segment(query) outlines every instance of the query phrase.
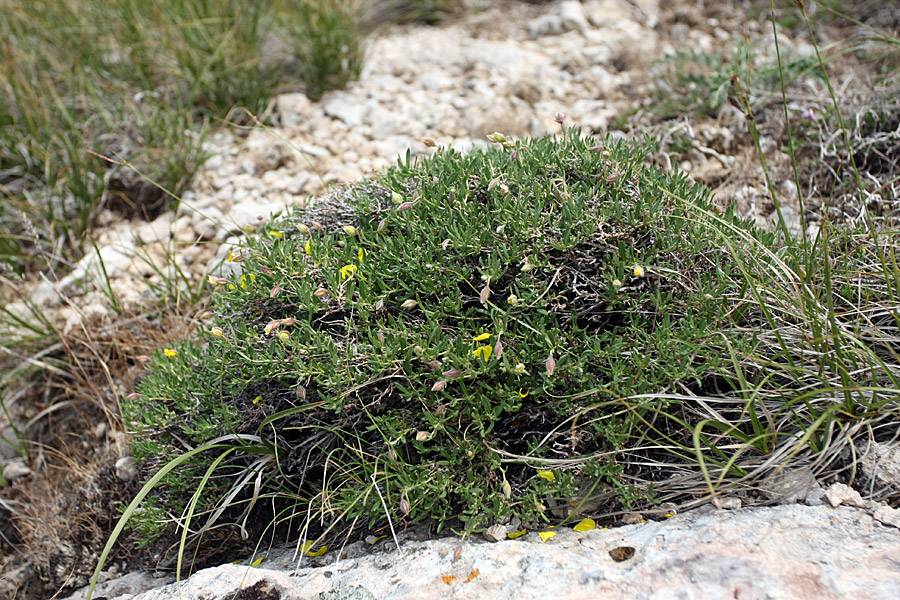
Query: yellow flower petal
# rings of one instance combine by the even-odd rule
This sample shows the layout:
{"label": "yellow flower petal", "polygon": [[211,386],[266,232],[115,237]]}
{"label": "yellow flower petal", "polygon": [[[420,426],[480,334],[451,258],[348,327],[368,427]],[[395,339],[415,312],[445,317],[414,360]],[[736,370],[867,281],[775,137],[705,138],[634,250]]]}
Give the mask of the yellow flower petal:
{"label": "yellow flower petal", "polygon": [[486,340],[490,338],[490,333],[482,333],[474,338],[474,341],[478,342]]}
{"label": "yellow flower petal", "polygon": [[552,482],[555,480],[555,476],[553,472],[551,471],[539,471],[538,473],[540,477]]}
{"label": "yellow flower petal", "polygon": [[263,556],[256,559],[249,565],[253,567],[258,567],[258,566],[267,559]]}
{"label": "yellow flower petal", "polygon": [[176,350],[165,348],[163,351],[166,357],[174,357],[178,356],[178,352]]}
{"label": "yellow flower petal", "polygon": [[473,355],[482,357],[485,362],[488,362],[491,355],[494,349],[490,346],[485,345],[477,348],[473,351]]}
{"label": "yellow flower petal", "polygon": [[576,525],[575,525],[573,529],[578,532],[584,532],[596,529],[596,525],[595,521],[589,518],[585,518],[580,522]]}
{"label": "yellow flower petal", "polygon": [[311,255],[311,247],[312,245],[311,240],[307,240],[304,246],[304,250],[307,255]]}
{"label": "yellow flower petal", "polygon": [[507,536],[510,539],[516,539],[525,535],[526,535],[527,531],[525,530],[519,530],[517,531],[508,533]]}
{"label": "yellow flower petal", "polygon": [[524,398],[528,396],[530,392],[528,391],[527,391],[523,393],[521,387],[518,392],[518,394],[520,398]]}
{"label": "yellow flower petal", "polygon": [[635,276],[640,277],[644,276],[645,272],[643,267],[639,265],[634,267],[634,271],[633,272]]}
{"label": "yellow flower petal", "polygon": [[364,262],[364,258],[367,253],[364,249],[360,249],[359,251],[358,249],[358,258],[360,262],[360,263]]}
{"label": "yellow flower petal", "polygon": [[328,550],[328,546],[323,545],[316,551],[309,551],[305,553],[309,557],[316,557],[324,555]]}
{"label": "yellow flower petal", "polygon": [[545,542],[555,536],[556,536],[556,532],[550,531],[545,531],[543,532],[539,532],[539,536],[541,537],[543,543],[544,542]]}

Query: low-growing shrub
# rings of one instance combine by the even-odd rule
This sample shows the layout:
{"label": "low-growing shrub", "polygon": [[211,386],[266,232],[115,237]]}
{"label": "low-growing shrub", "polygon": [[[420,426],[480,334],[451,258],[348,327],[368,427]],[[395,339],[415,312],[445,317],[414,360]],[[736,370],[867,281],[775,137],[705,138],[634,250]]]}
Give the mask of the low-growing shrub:
{"label": "low-growing shrub", "polygon": [[[293,211],[274,220],[231,256],[243,269],[227,280],[214,278],[215,313],[204,338],[159,351],[135,398],[124,404],[125,417],[140,434],[132,448],[148,475],[180,456],[186,461],[168,475],[134,519],[148,540],[175,534],[177,516],[195,493],[193,511],[246,523],[251,504],[279,522],[297,518],[317,534],[340,519],[359,530],[378,529],[387,521],[432,522],[436,530],[458,523],[471,532],[498,522],[535,527],[589,510],[613,511],[647,505],[666,472],[620,461],[622,452],[643,454],[649,462],[664,461],[665,449],[690,456],[691,423],[700,421],[687,396],[717,397],[734,391],[750,373],[735,374],[733,356],[754,351],[752,324],[760,322],[739,267],[716,233],[723,222],[767,248],[773,239],[730,216],[711,213],[710,194],[681,173],[665,174],[643,163],[651,144],[602,143],[569,130],[562,138],[515,143],[495,134],[498,149],[464,155],[444,148],[427,160],[404,162],[372,182],[342,190],[335,199],[344,209]],[[701,434],[702,446],[711,446],[710,468],[742,474],[740,466],[724,464],[727,456]],[[213,450],[184,457],[184,452],[213,442]],[[227,457],[208,472],[211,462],[226,449]]]}

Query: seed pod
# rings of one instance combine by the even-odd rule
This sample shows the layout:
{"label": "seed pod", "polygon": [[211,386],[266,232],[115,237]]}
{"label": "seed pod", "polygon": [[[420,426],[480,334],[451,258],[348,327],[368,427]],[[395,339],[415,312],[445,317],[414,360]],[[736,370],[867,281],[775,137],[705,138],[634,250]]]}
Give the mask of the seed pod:
{"label": "seed pod", "polygon": [[485,304],[488,301],[491,291],[488,283],[482,289],[480,293],[480,300],[481,304]]}

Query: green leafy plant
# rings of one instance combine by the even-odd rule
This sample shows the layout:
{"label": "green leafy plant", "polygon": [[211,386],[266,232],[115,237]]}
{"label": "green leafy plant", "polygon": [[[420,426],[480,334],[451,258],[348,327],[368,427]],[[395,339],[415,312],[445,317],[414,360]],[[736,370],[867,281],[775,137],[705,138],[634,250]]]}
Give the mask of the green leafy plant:
{"label": "green leafy plant", "polygon": [[[398,521],[432,522],[437,531],[449,525],[470,531],[516,519],[530,527],[567,518],[581,504],[614,510],[643,504],[664,486],[619,463],[616,457],[642,447],[667,448],[683,463],[702,461],[708,471],[729,482],[749,473],[723,441],[753,443],[754,438],[728,422],[717,437],[693,432],[700,419],[689,399],[749,394],[734,407],[736,416],[768,378],[758,366],[741,367],[727,356],[754,356],[763,319],[750,288],[751,274],[734,256],[765,262],[777,254],[773,237],[712,209],[707,189],[690,184],[683,174],[666,174],[643,164],[653,142],[635,147],[607,140],[603,144],[569,129],[562,140],[545,139],[515,143],[496,133],[497,150],[463,156],[445,148],[424,162],[404,162],[370,183],[337,194],[354,211],[293,212],[273,221],[240,251],[241,274],[212,280],[216,305],[205,338],[158,353],[137,394],[123,405],[127,421],[145,434],[133,449],[149,473],[180,456],[184,442],[195,448],[227,435],[253,441],[218,465],[220,477],[206,478],[208,455],[196,453],[147,497],[148,512],[131,514],[148,538],[170,539],[184,521],[151,522],[158,513],[178,514],[202,477],[205,491],[191,501],[194,515],[216,519],[202,528],[207,544],[228,530],[221,519],[247,523],[250,506],[266,497],[315,536],[343,521],[365,531]],[[778,433],[759,421],[761,436],[776,445]]]}

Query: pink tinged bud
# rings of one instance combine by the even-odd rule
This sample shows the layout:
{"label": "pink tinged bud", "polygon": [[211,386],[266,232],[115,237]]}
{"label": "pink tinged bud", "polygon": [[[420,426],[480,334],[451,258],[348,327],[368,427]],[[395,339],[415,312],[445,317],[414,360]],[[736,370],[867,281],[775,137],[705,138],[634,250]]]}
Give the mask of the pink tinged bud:
{"label": "pink tinged bud", "polygon": [[439,368],[442,364],[440,360],[435,359],[435,360],[430,361],[429,365],[433,368]]}
{"label": "pink tinged bud", "polygon": [[597,144],[589,148],[590,151],[599,151],[603,149],[603,144],[601,143],[602,144]]}
{"label": "pink tinged bud", "polygon": [[410,505],[407,499],[403,498],[400,503],[399,507],[404,516],[408,515],[411,509]]}
{"label": "pink tinged bud", "polygon": [[290,326],[294,324],[296,322],[294,318],[286,318],[280,320],[280,324],[284,326]]}
{"label": "pink tinged bud", "polygon": [[453,379],[458,377],[462,375],[462,372],[456,369],[450,369],[448,370],[443,372],[442,375],[447,378],[449,379]]}
{"label": "pink tinged bud", "polygon": [[328,293],[324,288],[318,288],[314,293],[315,296],[320,298],[324,298]]}
{"label": "pink tinged bud", "polygon": [[134,400],[142,396],[138,392],[134,392],[130,394],[125,397],[129,400]]}
{"label": "pink tinged bud", "polygon": [[231,262],[242,262],[244,259],[243,255],[239,253],[232,255]]}
{"label": "pink tinged bud", "polygon": [[454,551],[452,562],[456,562],[461,556],[463,549],[462,545],[458,544]]}
{"label": "pink tinged bud", "polygon": [[431,433],[426,431],[418,431],[415,437],[416,441],[423,441],[427,440],[431,437]]}
{"label": "pink tinged bud", "polygon": [[396,210],[399,211],[404,211],[409,209],[413,207],[414,203],[414,202],[410,201],[406,201],[397,206]]}
{"label": "pink tinged bud", "polygon": [[432,385],[431,391],[435,392],[439,392],[444,390],[446,386],[447,382],[445,381],[438,381]]}
{"label": "pink tinged bud", "polygon": [[446,250],[449,245],[450,245],[451,241],[449,238],[442,241],[441,246],[443,250]]}
{"label": "pink tinged bud", "polygon": [[494,189],[499,183],[499,178],[496,178],[492,179],[488,186],[488,191],[490,191]]}
{"label": "pink tinged bud", "polygon": [[264,330],[267,335],[269,335],[276,329],[280,326],[281,322],[280,320],[272,320],[265,326]]}
{"label": "pink tinged bud", "polygon": [[495,344],[493,349],[495,357],[498,359],[502,356],[503,349],[503,345],[501,341],[497,340]]}
{"label": "pink tinged bud", "polygon": [[379,342],[379,343],[383,344],[384,343],[385,337],[383,333],[379,332],[378,334],[377,332],[377,338]]}
{"label": "pink tinged bud", "polygon": [[322,224],[316,221],[312,221],[312,223],[313,227],[317,230],[324,230],[324,228]]}
{"label": "pink tinged bud", "polygon": [[480,293],[480,303],[485,304],[488,300],[491,292],[489,284],[484,286]]}
{"label": "pink tinged bud", "polygon": [[304,401],[306,398],[306,392],[305,387],[301,386],[298,386],[295,390],[295,394],[296,396],[299,401]]}
{"label": "pink tinged bud", "polygon": [[618,179],[618,177],[622,174],[619,172],[615,172],[606,177],[606,181],[608,182],[612,182]]}
{"label": "pink tinged bud", "polygon": [[263,273],[267,275],[271,275],[271,271],[268,267],[264,266],[261,266],[261,269]]}
{"label": "pink tinged bud", "polygon": [[551,352],[545,363],[546,372],[548,376],[552,376],[555,370],[556,362]]}
{"label": "pink tinged bud", "polygon": [[517,157],[519,152],[518,148],[511,153],[510,158],[511,160],[515,160]]}
{"label": "pink tinged bud", "polygon": [[274,298],[280,293],[281,289],[280,285],[275,285],[270,292],[270,298]]}
{"label": "pink tinged bud", "polygon": [[565,119],[565,115],[561,112],[557,112],[554,119],[557,123],[561,124],[563,123]]}
{"label": "pink tinged bud", "polygon": [[383,300],[379,299],[375,304],[374,306],[375,310],[379,311],[383,310],[384,306],[384,304]]}
{"label": "pink tinged bud", "polygon": [[145,355],[140,355],[136,357],[136,360],[142,363],[146,363],[150,361],[152,357]]}

